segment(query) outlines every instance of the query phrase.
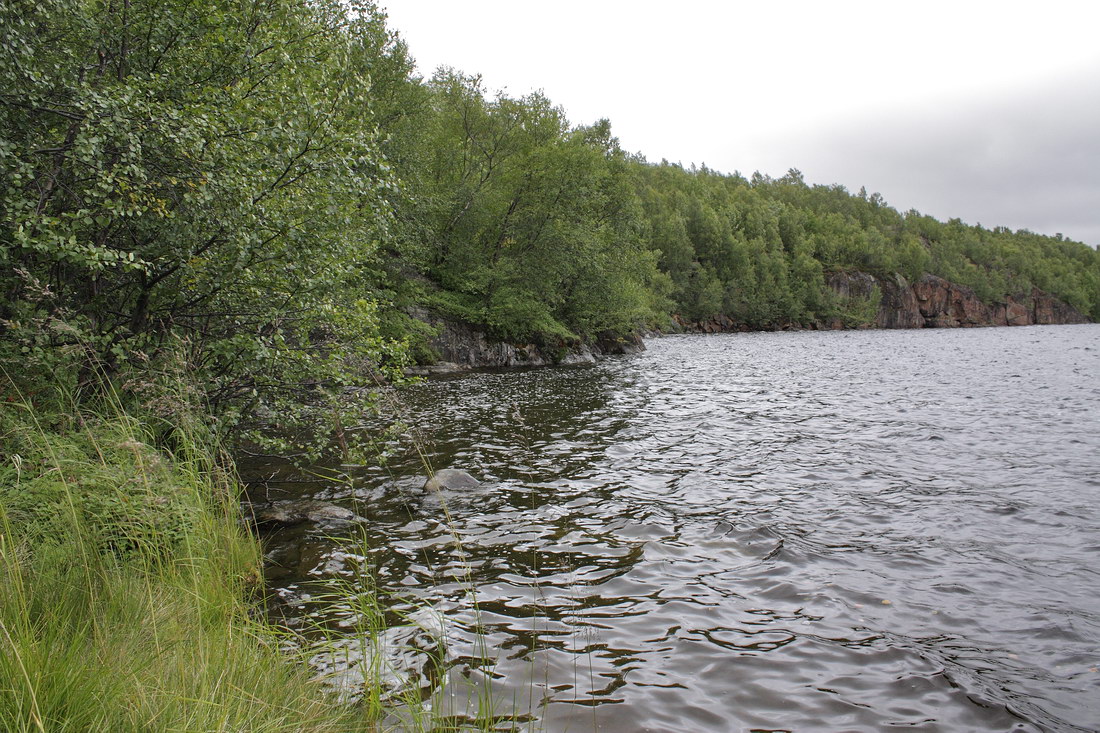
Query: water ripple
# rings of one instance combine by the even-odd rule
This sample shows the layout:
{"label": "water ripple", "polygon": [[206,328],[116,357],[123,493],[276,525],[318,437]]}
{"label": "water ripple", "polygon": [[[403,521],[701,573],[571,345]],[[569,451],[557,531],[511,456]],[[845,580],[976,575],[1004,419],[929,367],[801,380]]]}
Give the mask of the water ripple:
{"label": "water ripple", "polygon": [[[984,330],[754,334],[652,340],[646,353],[586,367],[475,375],[430,381],[403,394],[405,416],[434,467],[464,467],[486,482],[474,496],[422,497],[417,490],[421,468],[411,440],[385,470],[364,468],[347,484],[269,482],[273,499],[301,495],[344,503],[368,519],[360,545],[337,544],[308,527],[282,530],[271,537],[269,580],[286,602],[275,609],[294,624],[305,609],[338,625],[349,610],[308,601],[323,578],[370,576],[389,609],[390,635],[433,618],[443,627],[444,673],[473,699],[485,685],[506,705],[530,706],[532,726],[545,730],[657,731],[750,730],[1087,731],[1100,722],[1100,514],[1100,326]],[[411,671],[432,688],[423,659],[405,649]],[[332,667],[331,653],[317,655],[319,667]],[[275,467],[256,465],[244,469],[274,475]]]}

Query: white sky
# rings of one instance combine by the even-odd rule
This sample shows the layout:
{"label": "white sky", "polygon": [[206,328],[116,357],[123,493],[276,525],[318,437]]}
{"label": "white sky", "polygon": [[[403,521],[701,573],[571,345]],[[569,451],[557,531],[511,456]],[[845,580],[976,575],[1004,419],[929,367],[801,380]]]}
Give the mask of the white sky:
{"label": "white sky", "polygon": [[381,0],[393,26],[406,40],[424,76],[443,64],[483,76],[487,86],[517,96],[539,88],[577,124],[608,117],[624,148],[655,160],[703,163],[726,172],[782,174],[794,166],[809,181],[879,191],[899,210],[914,208],[934,216],[1066,235],[1096,245],[1100,238],[1100,3],[1094,0],[1029,2],[907,2],[841,0],[748,2],[577,0]]}

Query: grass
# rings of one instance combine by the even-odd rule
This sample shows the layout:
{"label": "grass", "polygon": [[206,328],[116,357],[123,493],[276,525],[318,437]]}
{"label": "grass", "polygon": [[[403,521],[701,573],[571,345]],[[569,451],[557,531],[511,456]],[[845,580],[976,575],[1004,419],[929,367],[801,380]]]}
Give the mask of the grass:
{"label": "grass", "polygon": [[255,610],[262,588],[259,545],[240,520],[235,488],[210,458],[214,452],[177,424],[166,449],[163,427],[131,417],[110,395],[91,411],[56,398],[52,409],[13,393],[9,379],[6,401],[0,404],[0,729],[11,733],[67,731],[376,731],[373,717],[326,696],[306,665],[288,661],[284,633],[259,619]]}

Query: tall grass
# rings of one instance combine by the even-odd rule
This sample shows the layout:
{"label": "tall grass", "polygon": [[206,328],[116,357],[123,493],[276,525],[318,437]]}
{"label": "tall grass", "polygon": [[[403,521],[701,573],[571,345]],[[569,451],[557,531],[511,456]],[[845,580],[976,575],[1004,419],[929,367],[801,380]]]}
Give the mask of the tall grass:
{"label": "tall grass", "polygon": [[[486,685],[448,674],[446,620],[428,628],[410,617],[395,627],[365,568],[352,580],[334,583],[315,603],[346,605],[353,623],[334,629],[318,623],[306,639],[264,620],[261,545],[241,515],[239,490],[191,390],[179,374],[145,375],[122,396],[105,377],[79,395],[72,378],[41,379],[13,379],[0,362],[0,732],[15,733],[66,731],[329,731],[338,732],[508,730],[530,729],[533,715],[517,715],[519,700],[502,704]],[[326,648],[349,656],[325,679],[310,659]],[[409,678],[392,660],[421,654],[425,667]],[[476,590],[467,566],[464,579],[471,589],[476,630],[482,629]],[[443,511],[462,559],[466,554],[444,503]],[[492,657],[480,632],[475,654],[487,661]],[[359,676],[350,689],[344,676],[350,669]]]}
{"label": "tall grass", "polygon": [[166,432],[163,424],[130,416],[109,389],[91,410],[64,393],[28,400],[8,378],[0,408],[0,730],[14,733],[56,731],[335,731],[377,730],[370,717],[325,696],[306,665],[290,662],[279,631],[261,620],[255,610],[261,582],[259,546],[240,520],[234,486],[211,460],[214,450],[186,420]]}

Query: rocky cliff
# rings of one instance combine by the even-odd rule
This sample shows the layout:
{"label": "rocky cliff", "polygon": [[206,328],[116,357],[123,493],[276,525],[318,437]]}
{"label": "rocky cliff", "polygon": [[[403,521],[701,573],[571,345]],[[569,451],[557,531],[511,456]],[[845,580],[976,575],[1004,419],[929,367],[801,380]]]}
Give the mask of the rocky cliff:
{"label": "rocky cliff", "polygon": [[416,374],[447,373],[479,368],[532,367],[556,364],[575,364],[592,363],[600,355],[637,353],[646,349],[639,334],[624,338],[604,334],[591,343],[565,342],[550,344],[531,343],[519,344],[503,342],[492,339],[485,330],[475,325],[444,318],[419,310],[413,316],[435,327],[438,332],[428,343],[439,357],[435,364],[411,368],[408,372]]}
{"label": "rocky cliff", "polygon": [[1036,288],[1029,293],[1013,295],[993,303],[985,303],[969,288],[932,275],[926,275],[912,285],[899,275],[886,279],[859,272],[840,272],[829,276],[829,285],[838,295],[868,297],[876,286],[882,296],[873,326],[881,328],[925,328],[1040,325],[1087,323],[1089,319],[1069,305]]}
{"label": "rocky cliff", "polygon": [[[862,327],[887,328],[930,328],[1041,325],[1089,323],[1089,319],[1071,306],[1040,290],[1009,296],[998,302],[984,303],[972,289],[932,275],[926,275],[913,284],[899,275],[881,279],[864,272],[836,272],[828,277],[828,286],[841,298],[866,299],[878,292],[879,304],[872,320]],[[689,322],[674,316],[677,325],[688,331],[711,333],[752,330],[747,326],[722,315],[702,322]],[[839,319],[809,324],[777,324],[777,329],[840,329],[852,326]]]}

